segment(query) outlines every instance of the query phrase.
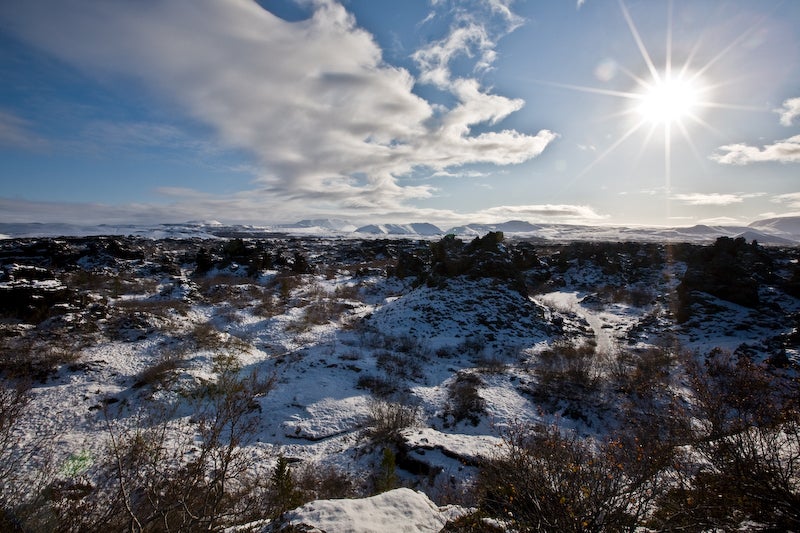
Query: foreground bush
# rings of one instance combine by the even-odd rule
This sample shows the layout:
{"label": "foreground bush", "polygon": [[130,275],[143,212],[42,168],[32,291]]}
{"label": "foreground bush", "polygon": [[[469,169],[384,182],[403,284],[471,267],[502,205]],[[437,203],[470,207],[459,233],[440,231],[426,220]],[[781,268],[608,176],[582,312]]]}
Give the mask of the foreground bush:
{"label": "foreground bush", "polygon": [[520,427],[511,432],[505,440],[504,453],[486,463],[481,470],[479,484],[480,509],[482,513],[508,521],[517,531],[631,531],[642,523],[648,507],[658,488],[654,472],[641,456],[638,449],[628,449],[618,440],[601,443],[595,450],[588,442],[561,433],[557,427]]}

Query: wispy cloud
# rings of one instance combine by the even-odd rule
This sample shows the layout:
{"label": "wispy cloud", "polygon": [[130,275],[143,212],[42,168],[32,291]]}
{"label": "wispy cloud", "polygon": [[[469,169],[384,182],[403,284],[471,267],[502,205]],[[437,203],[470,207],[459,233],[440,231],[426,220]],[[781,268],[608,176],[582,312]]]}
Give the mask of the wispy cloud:
{"label": "wispy cloud", "polygon": [[438,19],[449,20],[449,29],[446,35],[423,46],[412,55],[420,70],[420,82],[431,84],[441,89],[448,90],[453,80],[450,64],[454,59],[464,57],[473,61],[473,73],[477,74],[491,69],[497,56],[496,51],[497,42],[503,37],[517,29],[524,23],[524,19],[513,12],[511,8],[512,0],[460,0],[450,3],[432,2],[434,10],[426,17],[423,23]]}
{"label": "wispy cloud", "polygon": [[729,226],[746,225],[746,221],[740,218],[723,216],[724,217],[717,217],[701,219],[696,222],[702,224],[713,226]]}
{"label": "wispy cloud", "polygon": [[772,199],[773,202],[785,204],[792,208],[800,208],[800,192],[796,192],[794,193],[788,193],[774,196]]}
{"label": "wispy cloud", "polygon": [[781,108],[775,110],[775,112],[780,114],[780,123],[783,125],[788,127],[792,125],[794,119],[800,115],[800,97],[785,99]]}
{"label": "wispy cloud", "polygon": [[688,194],[674,194],[671,198],[689,205],[702,206],[725,206],[742,203],[746,199],[765,195],[762,193],[730,193],[726,194],[718,193],[690,193]]}
{"label": "wispy cloud", "polygon": [[800,134],[762,147],[753,146],[742,143],[722,146],[709,158],[721,164],[744,165],[753,163],[766,162],[795,163],[800,162]]}
{"label": "wispy cloud", "polygon": [[[276,17],[251,0],[155,0],[141,3],[118,0],[88,3],[82,0],[6,0],[0,6],[0,25],[24,40],[80,68],[134,79],[191,117],[213,127],[225,145],[250,151],[260,163],[262,176],[251,196],[357,209],[399,209],[409,199],[432,196],[431,186],[406,184],[402,178],[415,169],[428,168],[435,172],[473,163],[504,165],[522,162],[538,156],[557,135],[545,129],[533,134],[510,130],[471,132],[477,124],[495,124],[522,107],[523,101],[487,93],[475,79],[451,79],[448,63],[462,49],[476,52],[476,70],[487,70],[493,61],[495,39],[521,22],[510,10],[508,1],[484,0],[485,11],[502,30],[489,30],[472,14],[472,23],[462,23],[447,37],[429,47],[419,78],[433,82],[435,69],[447,69],[443,81],[459,102],[441,111],[411,91],[417,81],[410,71],[384,63],[381,49],[370,34],[357,26],[354,18],[336,0],[314,0],[312,17],[293,24]],[[135,141],[144,131],[135,127],[123,133]],[[11,140],[24,123],[4,134]],[[169,130],[156,133],[170,137]]]}
{"label": "wispy cloud", "polygon": [[0,146],[6,146],[31,150],[38,150],[47,146],[48,142],[33,131],[31,122],[11,112],[0,109]]}
{"label": "wispy cloud", "polygon": [[473,215],[476,220],[495,222],[521,218],[525,220],[542,222],[558,220],[580,221],[584,222],[601,220],[608,217],[598,214],[592,207],[585,205],[551,204],[542,204],[538,205],[498,206],[483,210]]}

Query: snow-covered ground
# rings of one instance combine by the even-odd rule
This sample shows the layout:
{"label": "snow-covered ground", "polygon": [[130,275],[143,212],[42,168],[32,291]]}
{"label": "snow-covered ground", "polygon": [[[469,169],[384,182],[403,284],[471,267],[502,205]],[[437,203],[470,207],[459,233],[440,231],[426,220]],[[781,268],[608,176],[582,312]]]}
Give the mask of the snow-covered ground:
{"label": "snow-covered ground", "polygon": [[[508,429],[522,422],[551,421],[564,413],[544,410],[530,392],[538,354],[559,342],[593,342],[598,358],[655,344],[668,335],[687,349],[702,352],[718,346],[732,351],[748,343],[764,349],[770,339],[793,332],[790,321],[763,320],[758,311],[708,296],[706,305],[714,314],[697,315],[682,326],[671,320],[667,293],[673,292],[685,265],[671,265],[647,271],[652,297],[633,303],[603,295],[609,284],[630,291],[626,281],[600,271],[602,265],[571,263],[556,271],[557,252],[546,258],[554,272],[545,290],[527,298],[496,279],[459,277],[437,284],[386,276],[391,248],[360,252],[356,241],[296,243],[281,240],[277,247],[301,246],[316,271],[290,274],[286,266],[265,268],[249,278],[236,262],[199,275],[180,249],[147,251],[141,259],[120,260],[106,266],[88,252],[53,278],[23,281],[10,266],[0,283],[0,291],[28,285],[39,290],[63,288],[77,268],[92,273],[95,288],[69,287],[83,293],[82,304],[64,303],[70,309],[21,334],[8,319],[5,350],[32,343],[37,348],[70,350],[69,363],[58,365],[55,372],[33,386],[31,410],[18,429],[20,441],[50,438],[60,471],[80,458],[87,465],[104,453],[110,428],[136,427],[141,411],[154,403],[171,408],[175,428],[188,428],[198,404],[190,392],[217,379],[222,362],[245,376],[253,372],[273,380],[270,392],[257,398],[258,426],[244,445],[267,474],[280,456],[299,464],[335,467],[365,482],[379,466],[381,446],[370,442],[367,430],[381,402],[412,407],[416,420],[401,433],[407,454],[437,474],[422,476],[400,471],[400,481],[421,491],[400,489],[357,501],[328,500],[309,503],[287,515],[292,524],[310,524],[322,531],[386,531],[386,524],[397,524],[391,531],[438,531],[464,509],[439,506],[431,501],[442,495],[441,478],[457,488],[474,482],[477,461],[501,450]],[[470,377],[483,406],[475,421],[453,418],[454,387],[458,378]],[[785,316],[800,312],[799,300],[771,286],[764,286],[762,299]],[[143,379],[148,370],[169,359],[173,362],[160,381]],[[602,433],[603,425],[573,422],[585,434]],[[103,308],[97,318],[82,324],[91,303]],[[154,263],[169,254],[170,273]],[[343,258],[340,265],[330,263],[334,247]]]}

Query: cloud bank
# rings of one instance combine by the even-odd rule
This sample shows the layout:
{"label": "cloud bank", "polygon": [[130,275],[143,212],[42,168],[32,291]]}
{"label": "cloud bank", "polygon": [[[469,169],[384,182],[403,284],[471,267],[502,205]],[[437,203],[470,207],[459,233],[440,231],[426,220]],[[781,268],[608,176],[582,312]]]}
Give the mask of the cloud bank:
{"label": "cloud bank", "polygon": [[781,140],[761,148],[741,143],[722,146],[717,153],[712,154],[710,158],[719,163],[733,165],[744,165],[763,162],[800,163],[800,134],[787,139]]}
{"label": "cloud bank", "polygon": [[[313,0],[311,18],[297,22],[283,21],[251,0],[150,0],[146,2],[65,0],[5,0],[0,7],[0,25],[25,41],[85,71],[133,81],[190,116],[213,127],[225,145],[248,151],[257,160],[261,175],[248,195],[285,210],[313,204],[322,209],[342,208],[378,212],[404,207],[410,199],[429,197],[435,192],[429,185],[410,184],[402,178],[420,167],[436,172],[473,163],[504,165],[520,163],[538,156],[557,135],[545,129],[532,134],[505,129],[474,134],[475,125],[495,125],[522,107],[523,101],[489,93],[475,78],[452,78],[448,65],[453,56],[478,50],[476,72],[490,69],[497,35],[474,19],[452,26],[448,35],[415,55],[420,68],[419,81],[409,71],[385,63],[377,43],[336,0]],[[439,108],[412,92],[416,82],[433,84],[452,93],[458,102],[450,108]],[[486,4],[507,33],[520,23],[505,0],[492,0]],[[25,123],[5,120],[6,142],[24,142]],[[233,197],[219,201],[242,201]]]}
{"label": "cloud bank", "polygon": [[744,202],[745,195],[713,193],[708,194],[698,193],[692,193],[688,194],[676,194],[671,198],[689,205],[702,206],[725,206]]}

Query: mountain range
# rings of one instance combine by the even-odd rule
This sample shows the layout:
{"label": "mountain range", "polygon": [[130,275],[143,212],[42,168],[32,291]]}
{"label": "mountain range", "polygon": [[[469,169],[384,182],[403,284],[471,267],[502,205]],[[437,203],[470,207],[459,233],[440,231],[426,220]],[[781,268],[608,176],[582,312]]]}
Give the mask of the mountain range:
{"label": "mountain range", "polygon": [[508,236],[555,242],[583,241],[686,242],[709,243],[720,237],[744,238],[748,241],[755,240],[762,244],[777,245],[792,245],[800,243],[800,217],[777,217],[755,221],[745,226],[714,226],[701,224],[687,227],[617,226],[535,223],[519,220],[512,220],[500,223],[472,223],[444,229],[429,222],[371,224],[359,226],[345,219],[307,219],[292,223],[266,226],[252,225],[229,225],[214,221],[193,221],[177,224],[138,225],[134,224],[81,226],[73,224],[41,223],[0,223],[0,238],[74,236],[109,235],[125,235],[148,236],[155,238],[212,237],[257,237],[269,234],[283,234],[309,236],[366,238],[373,237],[416,238],[431,238],[451,234],[462,237],[475,237],[497,230]]}

